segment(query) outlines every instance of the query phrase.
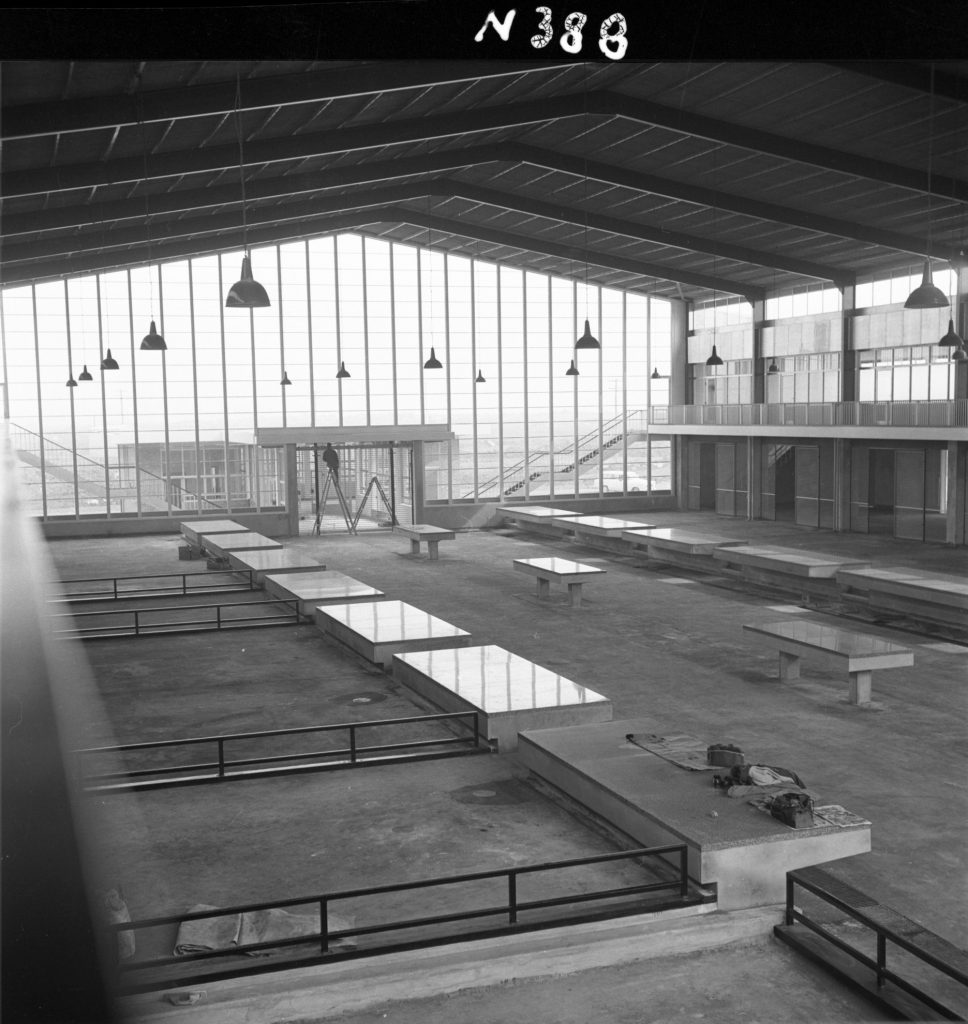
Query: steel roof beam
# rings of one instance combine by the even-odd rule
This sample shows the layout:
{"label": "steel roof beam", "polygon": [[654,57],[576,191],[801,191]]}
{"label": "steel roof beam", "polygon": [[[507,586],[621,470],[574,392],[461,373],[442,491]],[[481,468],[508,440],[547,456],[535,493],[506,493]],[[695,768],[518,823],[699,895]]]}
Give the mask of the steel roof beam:
{"label": "steel roof beam", "polygon": [[[799,163],[920,192],[926,192],[926,172],[824,147],[611,92],[603,91],[477,109],[472,111],[386,123],[364,125],[246,142],[246,164],[257,165],[448,138],[590,114],[621,118]],[[230,144],[191,150],[152,154],[150,161],[140,157],[6,172],[0,180],[0,193],[8,197],[39,194],[143,179],[147,170],[148,178],[163,178],[218,171],[238,166],[238,145]],[[968,181],[935,175],[932,180],[932,194],[968,202]]]}
{"label": "steel roof beam", "polygon": [[[247,245],[278,244],[334,230],[344,230],[380,222],[408,223],[420,227],[577,263],[685,284],[704,289],[762,299],[764,291],[754,286],[741,286],[728,278],[703,274],[601,253],[581,247],[532,238],[507,231],[455,220],[404,207],[390,205],[334,214],[301,215],[288,220],[292,230],[280,230],[279,224],[249,226],[246,235]],[[25,246],[18,255],[20,265],[13,263],[3,269],[6,283],[82,274],[95,270],[146,263],[150,259],[146,240],[134,250],[126,248],[122,254],[76,252],[39,264]],[[242,246],[242,230],[240,224],[231,234],[216,226],[208,233],[180,236],[173,241],[152,241],[150,261],[159,262],[214,253]],[[202,218],[203,224],[209,224],[213,218]],[[118,241],[112,232],[109,241]],[[104,249],[104,244],[92,248]]]}
{"label": "steel roof beam", "polygon": [[[831,281],[841,287],[853,284],[855,277],[852,273],[816,263],[644,225],[630,220],[608,217],[537,199],[450,179],[437,179],[295,203],[290,203],[251,210],[248,215],[248,224],[278,224],[312,215],[390,203],[422,201],[431,197],[460,198],[505,210],[674,248],[782,270],[809,278]],[[96,249],[104,245],[102,234],[96,226],[91,231],[5,246],[2,258],[11,265],[22,259],[50,258],[88,248],[83,239],[90,239]],[[152,228],[152,241],[234,229],[239,222],[238,212],[223,213],[172,221]],[[127,228],[112,228],[107,237],[108,245],[138,244],[148,236],[145,225]]]}
{"label": "steel roof beam", "polygon": [[[278,76],[243,79],[239,86],[241,111],[288,106],[435,86],[459,84],[475,80],[575,68],[574,61],[569,64],[546,61],[377,61],[358,66]],[[219,115],[236,110],[236,85],[234,80],[221,83],[144,91],[123,97],[111,95],[5,107],[0,132],[1,139],[34,138],[67,132],[104,130],[139,124],[138,102],[144,105],[141,118],[145,123]]]}

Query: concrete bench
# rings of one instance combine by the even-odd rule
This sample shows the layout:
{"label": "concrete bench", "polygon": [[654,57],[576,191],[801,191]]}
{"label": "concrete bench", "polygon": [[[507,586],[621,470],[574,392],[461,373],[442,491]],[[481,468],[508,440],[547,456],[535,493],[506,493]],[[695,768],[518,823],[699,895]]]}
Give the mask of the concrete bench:
{"label": "concrete bench", "polygon": [[864,597],[870,610],[897,612],[916,618],[959,626],[968,629],[968,581],[963,577],[904,568],[876,568],[842,569],[835,576],[844,595]]}
{"label": "concrete bench", "polygon": [[454,540],[456,535],[454,531],[430,525],[414,524],[410,526],[394,526],[394,533],[410,538],[411,546],[410,553],[415,555],[420,553],[420,542],[426,542],[430,560],[438,560],[438,542],[446,540]]}
{"label": "concrete bench", "polygon": [[613,540],[620,539],[625,531],[633,529],[651,529],[651,524],[601,515],[570,516],[565,522],[573,531],[577,538],[594,540],[605,539]]}
{"label": "concrete bench", "polygon": [[251,532],[248,528],[230,520],[199,519],[181,521],[179,525],[180,532],[191,552],[191,557],[199,557],[204,547],[203,536],[207,534],[242,533],[247,533]]}
{"label": "concrete bench", "polygon": [[578,517],[578,513],[558,508],[542,506],[508,506],[497,509],[502,515],[514,525],[545,536],[560,536],[571,532],[569,520]]}
{"label": "concrete bench", "polygon": [[397,654],[393,657],[393,675],[396,680],[444,712],[478,711],[481,731],[501,753],[516,749],[520,730],[580,725],[611,720],[613,704],[602,695],[496,645],[486,645]]}
{"label": "concrete bench", "polygon": [[819,656],[847,666],[849,702],[853,704],[870,703],[872,671],[879,669],[909,666],[914,664],[914,652],[908,648],[870,635],[799,619],[761,624],[745,624],[742,628],[779,651],[779,677],[781,681],[799,678],[801,656]]}
{"label": "concrete bench", "polygon": [[605,574],[606,570],[569,560],[555,557],[528,559],[515,559],[513,563],[515,570],[537,577],[537,596],[542,599],[550,596],[550,582],[567,584],[572,608],[581,605],[581,586],[586,580]]}
{"label": "concrete bench", "polygon": [[283,544],[266,536],[250,531],[245,532],[212,534],[200,533],[201,546],[214,557],[228,559],[230,552],[262,550],[279,550],[283,548]]}

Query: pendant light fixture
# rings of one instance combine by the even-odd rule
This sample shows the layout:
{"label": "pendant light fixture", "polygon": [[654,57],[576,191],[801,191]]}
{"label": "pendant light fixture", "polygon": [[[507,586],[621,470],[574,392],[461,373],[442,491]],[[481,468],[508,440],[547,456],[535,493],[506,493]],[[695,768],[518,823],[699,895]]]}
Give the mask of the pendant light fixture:
{"label": "pendant light fixture", "polygon": [[345,366],[345,362],[341,361],[339,370],[336,375],[337,379],[344,379],[352,377],[350,373]]}
{"label": "pendant light fixture", "polygon": [[486,379],[484,378],[482,373],[479,368],[477,375],[475,379],[475,383],[486,383]]}
{"label": "pendant light fixture", "polygon": [[[145,216],[149,278],[149,306],[153,311],[153,277],[152,244],[148,196],[146,191],[144,198]],[[143,337],[140,346],[141,351],[164,351],[168,348],[165,339],[157,331],[155,321],[152,317],[148,334]],[[138,118],[142,145],[143,167],[143,186],[148,180],[147,146],[143,113],[143,99],[141,89],[141,83],[139,80],[138,105]]]}
{"label": "pendant light fixture", "polygon": [[[428,217],[427,232],[427,256],[430,275],[429,295],[430,299],[430,320],[433,324],[433,279],[431,247],[432,243],[432,229],[430,225],[431,205],[430,193],[428,189],[427,206]],[[443,365],[437,358],[432,344],[430,356],[423,365],[424,369],[442,369]],[[432,327],[430,334],[434,335]]]}
{"label": "pendant light fixture", "polygon": [[430,356],[424,364],[424,369],[442,369],[442,364],[436,357],[434,348],[432,345]]}
{"label": "pendant light fixture", "polygon": [[705,365],[708,366],[722,366],[723,362],[722,358],[718,354],[716,345],[714,341],[711,354],[707,359]]}
{"label": "pendant light fixture", "polygon": [[[584,323],[584,332],[582,336],[578,338],[575,344],[575,349],[600,349],[600,342],[591,334],[590,327],[590,323],[587,318]],[[586,281],[586,302],[587,300],[587,279]]]}
{"label": "pendant light fixture", "polygon": [[656,367],[653,371],[651,375],[651,380],[657,380],[662,379],[662,375],[661,375]]}
{"label": "pendant light fixture", "polygon": [[767,369],[767,374],[775,374],[779,372],[779,368],[774,358]]}
{"label": "pendant light fixture", "polygon": [[921,285],[914,289],[903,305],[908,309],[922,309],[943,308],[949,305],[948,297],[932,283],[930,258],[932,229],[932,170],[934,102],[934,62],[930,64],[929,106],[929,138],[927,172],[928,212],[927,239],[927,251],[924,262]]}
{"label": "pendant light fixture", "polygon": [[84,363],[82,371],[79,375],[78,380],[83,382],[92,381],[93,377]]}
{"label": "pendant light fixture", "polygon": [[100,366],[101,370],[119,370],[119,364],[112,356],[110,348],[108,348],[105,356],[102,360]]}
{"label": "pendant light fixture", "polygon": [[247,218],[245,184],[245,170],[240,108],[241,104],[240,73],[237,67],[235,114],[239,155],[240,177],[242,204],[242,225],[243,255],[240,278],[230,289],[226,297],[225,306],[229,308],[262,308],[270,306],[270,301],[264,287],[253,278],[247,240]]}
{"label": "pendant light fixture", "polygon": [[575,359],[573,358],[569,367],[565,372],[565,375],[572,376],[579,376],[579,371],[577,367]]}
{"label": "pendant light fixture", "polygon": [[70,322],[70,309],[68,287],[66,278],[64,282],[65,318],[66,335],[69,375],[66,384],[67,388],[74,388],[78,386],[76,381],[73,376],[72,352]]}
{"label": "pendant light fixture", "polygon": [[140,346],[140,350],[151,351],[163,351],[167,349],[167,345],[164,338],[157,332],[155,321],[151,320],[149,332],[142,340]]}
{"label": "pendant light fixture", "polygon": [[[592,335],[588,315],[588,275],[589,271],[588,250],[588,214],[587,203],[588,187],[587,158],[583,158],[584,176],[583,186],[584,192],[583,210],[584,214],[584,240],[583,244],[585,269],[584,277],[586,318],[584,322],[584,333],[576,340],[575,349],[600,349],[600,341]],[[587,109],[583,115],[583,119],[587,122]],[[587,91],[582,94],[587,101]],[[584,131],[587,137],[587,123]]]}
{"label": "pendant light fixture", "polygon": [[962,338],[955,330],[953,318],[949,318],[948,332],[937,342],[939,346],[944,347],[961,348],[964,343]]}
{"label": "pendant light fixture", "polygon": [[78,386],[77,381],[70,375],[65,385],[69,388],[73,388]]}
{"label": "pendant light fixture", "polygon": [[283,376],[280,383],[280,386],[291,386],[291,381],[288,376],[285,370],[283,370]]}

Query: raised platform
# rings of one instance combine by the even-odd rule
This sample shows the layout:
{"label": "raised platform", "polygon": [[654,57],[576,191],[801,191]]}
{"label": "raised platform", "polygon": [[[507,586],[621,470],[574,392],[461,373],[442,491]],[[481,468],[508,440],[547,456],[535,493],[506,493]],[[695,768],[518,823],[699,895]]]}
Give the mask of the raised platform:
{"label": "raised platform", "polygon": [[749,541],[671,528],[639,529],[623,531],[622,538],[635,547],[646,547],[649,559],[680,565],[687,568],[715,570],[720,567],[713,562],[714,551],[722,547],[746,546]]}
{"label": "raised platform", "polygon": [[569,518],[569,523],[577,536],[586,535],[592,538],[621,538],[624,531],[634,529],[651,529],[650,525],[646,523],[598,515],[586,515]]}
{"label": "raised platform", "polygon": [[562,536],[571,532],[571,528],[567,525],[566,520],[578,517],[579,513],[547,506],[504,506],[497,510],[516,525],[545,536]]}
{"label": "raised platform", "polygon": [[253,581],[259,585],[263,585],[265,576],[270,573],[277,574],[310,573],[323,571],[326,567],[317,560],[301,552],[283,547],[279,549],[261,549],[242,551],[230,551],[228,555],[230,568],[242,572],[251,571]]}
{"label": "raised platform", "polygon": [[864,568],[870,565],[867,561],[813,552],[792,548],[747,545],[743,546],[717,547],[713,554],[714,559],[733,567],[750,568],[797,577],[817,579],[833,579],[838,572],[846,568]]}
{"label": "raised platform", "polygon": [[180,522],[180,532],[187,542],[194,547],[202,547],[201,534],[208,534],[251,532],[248,528],[230,520],[197,519]]}
{"label": "raised platform", "polygon": [[314,617],[318,604],[345,603],[380,600],[385,596],[383,592],[337,571],[325,570],[325,566],[317,566],[315,571],[310,572],[270,574],[265,577],[265,588],[267,592],[282,599],[296,601],[301,614]]}
{"label": "raised platform", "polygon": [[958,626],[968,631],[968,581],[964,577],[909,569],[869,567],[842,569],[837,572],[836,579],[843,593],[866,596],[868,607],[874,611],[882,610],[901,613],[916,618]]}
{"label": "raised platform", "polygon": [[481,732],[503,752],[516,749],[520,730],[610,721],[613,706],[608,698],[494,644],[441,651],[422,651],[394,655],[393,674],[397,680],[437,707],[447,712],[475,710],[481,712]]}
{"label": "raised platform", "polygon": [[[733,910],[784,902],[786,871],[867,852],[872,848],[870,822],[794,829],[712,785],[712,772],[682,769],[626,740],[627,734],[646,735],[661,732],[663,726],[651,719],[632,719],[570,727],[526,731],[519,734],[517,756],[529,769],[645,846],[684,842],[688,845],[689,875],[701,886],[716,886],[719,910]],[[819,804],[836,803],[837,793],[822,793]],[[809,787],[809,766],[797,766],[804,773]]]}
{"label": "raised platform", "polygon": [[407,603],[394,600],[324,605],[316,609],[316,624],[324,632],[368,660],[390,668],[393,655],[415,651],[467,646],[472,638],[470,633]]}
{"label": "raised platform", "polygon": [[227,558],[230,552],[261,550],[279,550],[284,547],[280,542],[251,531],[240,533],[210,534],[204,532],[200,534],[201,546],[213,555],[217,557]]}

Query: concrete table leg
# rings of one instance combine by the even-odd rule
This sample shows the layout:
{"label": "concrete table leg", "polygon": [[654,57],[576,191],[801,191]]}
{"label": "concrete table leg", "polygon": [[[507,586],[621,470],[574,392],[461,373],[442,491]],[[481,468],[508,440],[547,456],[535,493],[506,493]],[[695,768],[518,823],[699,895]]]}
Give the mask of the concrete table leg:
{"label": "concrete table leg", "polygon": [[539,599],[549,598],[550,594],[550,584],[547,579],[537,578],[537,595]]}
{"label": "concrete table leg", "polygon": [[871,703],[872,670],[863,670],[849,673],[849,701],[853,704],[860,704]]}
{"label": "concrete table leg", "polygon": [[432,560],[438,560],[438,542],[435,540],[428,540],[428,548],[429,558]]}
{"label": "concrete table leg", "polygon": [[568,584],[569,593],[572,607],[579,607],[581,604],[581,593],[582,583],[580,582]]}
{"label": "concrete table leg", "polygon": [[420,553],[420,544],[419,540],[411,539],[410,541],[411,549],[410,547],[411,554],[416,555]]}
{"label": "concrete table leg", "polygon": [[781,681],[800,679],[800,657],[795,655],[780,651],[779,654],[779,677]]}

